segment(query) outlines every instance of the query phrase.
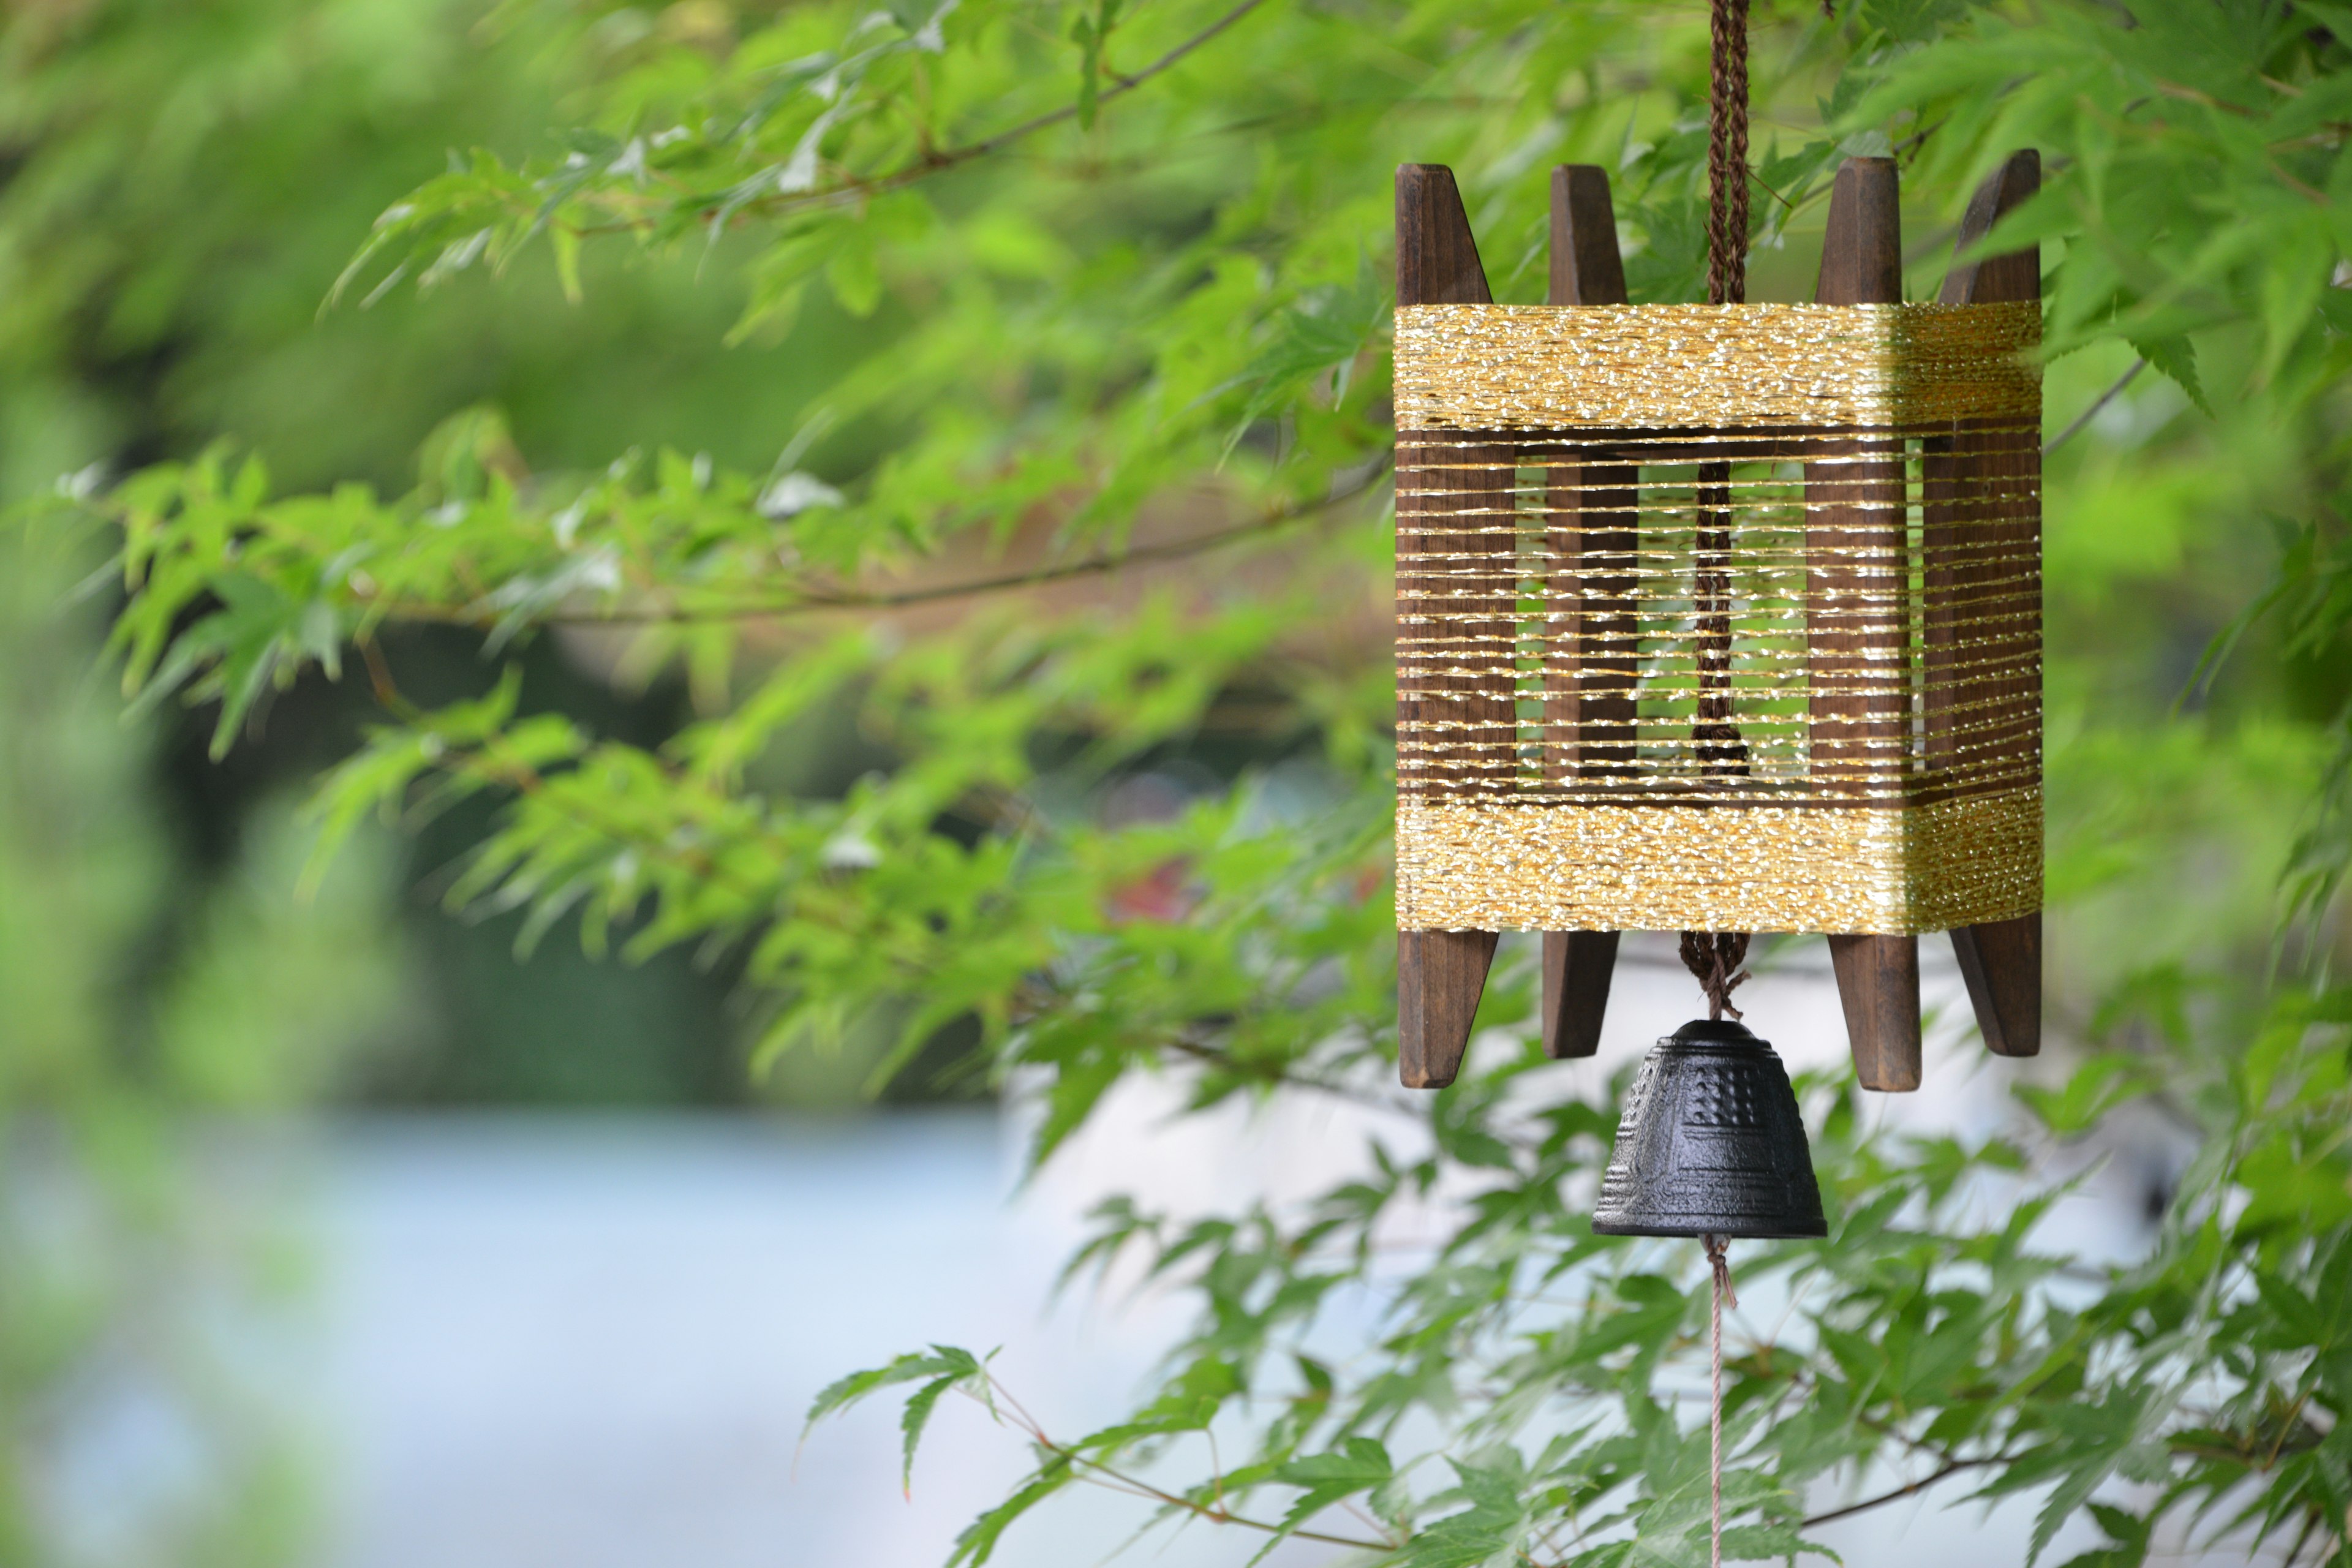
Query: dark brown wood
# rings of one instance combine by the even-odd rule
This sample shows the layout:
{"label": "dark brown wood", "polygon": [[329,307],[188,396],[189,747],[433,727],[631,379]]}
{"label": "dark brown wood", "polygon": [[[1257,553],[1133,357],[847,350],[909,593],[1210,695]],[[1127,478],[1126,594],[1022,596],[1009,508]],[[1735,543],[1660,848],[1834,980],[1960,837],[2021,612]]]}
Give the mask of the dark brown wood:
{"label": "dark brown wood", "polygon": [[1628,299],[1614,217],[1612,193],[1605,169],[1592,165],[1557,165],[1551,178],[1549,303],[1555,304],[1602,305],[1626,303]]}
{"label": "dark brown wood", "polygon": [[[1509,447],[1400,446],[1398,502],[1399,720],[1433,725],[1448,744],[1441,757],[1401,750],[1398,763],[1400,789],[1423,796],[1470,795],[1511,788],[1517,732],[1517,536]],[[1397,175],[1398,296],[1400,304],[1488,303],[1488,288],[1452,174],[1443,166],[1407,164]],[[1411,646],[1402,635],[1420,616],[1449,616],[1444,641],[1430,645],[1425,624]],[[1411,564],[1414,557],[1446,557],[1436,564]]]}
{"label": "dark brown wood", "polygon": [[1442,164],[1402,164],[1396,175],[1397,297],[1399,304],[1491,303],[1491,298],[1483,266],[1451,169]]}
{"label": "dark brown wood", "polygon": [[1399,1042],[1401,1079],[1407,1088],[1439,1089],[1453,1083],[1464,1059],[1484,984],[1498,939],[1493,932],[1409,931],[1399,933]]}
{"label": "dark brown wood", "polygon": [[1857,1078],[1867,1089],[1898,1092],[1916,1090],[1922,1079],[1917,944],[1916,938],[1873,935],[1831,935],[1829,942]]}
{"label": "dark brown wood", "polygon": [[[1635,658],[1638,645],[1636,468],[1633,465],[1580,463],[1548,468],[1552,602],[1573,606],[1570,638],[1546,644],[1545,710],[1549,773],[1556,781],[1623,773],[1633,763]],[[1608,177],[1597,165],[1560,165],[1551,174],[1549,302],[1554,305],[1622,305],[1627,297]],[[1547,931],[1543,936],[1540,1029],[1543,1049],[1556,1059],[1594,1055],[1606,1012],[1619,939],[1615,931]]]}
{"label": "dark brown wood", "polygon": [[[2038,431],[1961,432],[1928,439],[1923,457],[1923,548],[1927,603],[1924,629],[1929,765],[1966,780],[2034,782],[2039,776],[2038,680],[2041,609],[2038,584],[2020,583],[2014,557],[2039,554],[2039,517],[2032,498],[2038,490],[2040,458]],[[2024,301],[2040,298],[2037,247],[1964,264],[1960,260],[2009,213],[2038,190],[2038,153],[2016,153],[1978,189],[1965,216],[1939,300],[1948,304]]]}
{"label": "dark brown wood", "polygon": [[[1507,454],[1507,448],[1400,448],[1397,505],[1400,558],[1421,552],[1493,555],[1494,569],[1483,573],[1457,563],[1442,572],[1398,567],[1400,634],[1413,616],[1472,610],[1455,646],[1408,654],[1401,637],[1399,718],[1447,726],[1438,733],[1481,747],[1472,757],[1508,756],[1517,725],[1513,639],[1516,630],[1516,549],[1509,468],[1477,467]],[[1399,1037],[1402,1078],[1408,1087],[1438,1088],[1452,1082],[1463,1058],[1497,938],[1492,931],[1401,931],[1399,937]],[[1405,164],[1396,180],[1397,297],[1401,304],[1489,303],[1489,289],[1453,174],[1442,165]],[[1468,795],[1507,786],[1508,776],[1482,778],[1476,767],[1401,752],[1397,762],[1400,789],[1425,796]]]}
{"label": "dark brown wood", "polygon": [[[1978,520],[1970,525],[2015,553],[2039,551],[2039,518],[2027,497],[2038,490],[2041,461],[2038,432],[2016,431],[1937,439],[1924,457],[1924,537],[1931,611],[1925,628],[1929,675],[1930,765],[1956,766],[1963,762],[1959,720],[2011,702],[2038,716],[2041,606],[2038,584],[2018,591],[2011,565],[1960,563],[1958,511],[1964,503]],[[1982,1037],[1990,1050],[2011,1058],[2039,1054],[2042,1005],[2042,919],[2036,914],[1954,930],[1950,934]],[[2038,247],[1970,261],[1963,259],[2000,221],[2039,191],[2039,153],[2030,149],[2014,153],[1974,193],[1938,300],[1952,304],[2034,300],[2042,293]],[[2041,734],[2037,719],[1968,735],[1980,765],[2038,779]]]}
{"label": "dark brown wood", "polygon": [[[1545,709],[1549,771],[1554,778],[1620,776],[1633,764],[1636,710],[1634,689],[1639,642],[1637,582],[1638,468],[1633,465],[1581,462],[1548,468],[1553,603],[1576,605],[1570,638],[1548,646]],[[1549,297],[1551,305],[1612,305],[1628,302],[1606,171],[1587,164],[1555,167],[1551,185]]]}
{"label": "dark brown wood", "polygon": [[1950,935],[1985,1045],[1995,1053],[2008,1058],[2039,1055],[2042,1005],[2042,914],[2038,912],[2014,919],[1955,929]]}
{"label": "dark brown wood", "polygon": [[1956,247],[1956,258],[1938,296],[1940,303],[1971,303],[2032,300],[2041,297],[2041,277],[2038,246],[1972,261],[1958,259],[1989,234],[1996,224],[2038,193],[2040,172],[2038,151],[2030,149],[2015,153],[1978,188],[1967,210]]}
{"label": "dark brown wood", "polygon": [[1544,1052],[1553,1058],[1590,1058],[1596,1053],[1604,1019],[1620,937],[1617,931],[1544,932],[1542,951],[1541,1037]]}
{"label": "dark brown wood", "polygon": [[[1904,468],[1899,441],[1879,438],[1821,445],[1823,459],[1806,466],[1809,545],[1808,636],[1811,685],[1811,768],[1816,782],[1828,791],[1863,796],[1886,785],[1907,742],[1911,710],[1906,616],[1908,545]],[[1852,305],[1901,302],[1900,236],[1895,166],[1891,159],[1847,159],[1835,177],[1816,299],[1822,304]],[[1859,562],[1847,552],[1868,551]]]}
{"label": "dark brown wood", "polygon": [[[1809,564],[1808,640],[1812,685],[1810,745],[1814,779],[1824,793],[1864,796],[1888,777],[1887,759],[1899,757],[1909,730],[1908,632],[1902,611],[1907,552],[1904,466],[1899,443],[1858,438],[1807,467],[1808,524],[1819,547]],[[1923,1077],[1916,937],[1862,934],[1829,938],[1857,1078],[1866,1089],[1891,1091],[1916,1090]],[[1816,294],[1818,303],[1845,305],[1902,301],[1899,177],[1892,159],[1847,159],[1835,175]],[[1856,546],[1874,552],[1866,567],[1840,552]]]}
{"label": "dark brown wood", "polygon": [[1898,168],[1892,158],[1857,157],[1845,159],[1835,175],[1817,286],[1816,302],[1833,304],[1900,302],[1902,294]]}

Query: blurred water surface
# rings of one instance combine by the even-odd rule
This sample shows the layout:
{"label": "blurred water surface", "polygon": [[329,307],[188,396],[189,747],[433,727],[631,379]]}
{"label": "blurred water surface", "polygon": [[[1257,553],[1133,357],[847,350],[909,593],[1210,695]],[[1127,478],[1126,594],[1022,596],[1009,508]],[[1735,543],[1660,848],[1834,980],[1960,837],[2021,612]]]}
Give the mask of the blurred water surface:
{"label": "blurred water surface", "polygon": [[[1105,1418],[1145,1368],[1136,1332],[1048,1324],[1042,1312],[1060,1245],[1004,1204],[1010,1173],[992,1111],[920,1113],[835,1124],[723,1118],[432,1117],[346,1122],[326,1140],[315,1229],[327,1252],[319,1401],[337,1568],[600,1568],[627,1564],[932,1563],[944,1558],[954,1532],[1020,1473],[1024,1450],[971,1408],[944,1410],[909,1502],[898,1494],[895,1408],[879,1405],[824,1426],[801,1448],[801,1418],[814,1393],[835,1376],[935,1340],[993,1349],[1039,1397],[1081,1418]],[[1093,1553],[1024,1555],[1035,1563],[1093,1561]]]}

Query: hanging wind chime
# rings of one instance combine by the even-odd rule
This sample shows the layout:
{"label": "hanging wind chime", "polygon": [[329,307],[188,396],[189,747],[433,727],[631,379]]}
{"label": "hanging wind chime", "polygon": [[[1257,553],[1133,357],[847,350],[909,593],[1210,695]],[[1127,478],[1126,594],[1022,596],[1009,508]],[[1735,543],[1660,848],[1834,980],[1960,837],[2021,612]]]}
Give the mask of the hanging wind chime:
{"label": "hanging wind chime", "polygon": [[[1720,1465],[1720,1328],[1727,1238],[1824,1235],[1822,1205],[1788,1075],[1728,1003],[1754,931],[1827,934],[1859,1082],[1873,1090],[1915,1090],[1921,1079],[1917,934],[1948,930],[1985,1043],[2006,1057],[2038,1051],[2042,897],[2039,258],[2032,248],[1954,266],[1936,303],[1904,303],[1895,161],[1851,157],[1836,173],[1813,305],[1747,305],[1747,0],[1715,0],[1707,305],[1628,305],[1606,173],[1568,165],[1552,173],[1549,305],[1495,306],[1450,170],[1405,164],[1397,180],[1397,865],[1401,1069],[1408,1086],[1443,1088],[1458,1071],[1499,931],[1541,931],[1543,1047],[1559,1058],[1596,1050],[1621,931],[1676,931],[1711,1014],[1657,1044],[1631,1089],[1593,1225],[1600,1233],[1702,1237],[1715,1271],[1716,1451]],[[1962,257],[2038,186],[2038,157],[2019,152],[1975,194],[1957,242]]]}

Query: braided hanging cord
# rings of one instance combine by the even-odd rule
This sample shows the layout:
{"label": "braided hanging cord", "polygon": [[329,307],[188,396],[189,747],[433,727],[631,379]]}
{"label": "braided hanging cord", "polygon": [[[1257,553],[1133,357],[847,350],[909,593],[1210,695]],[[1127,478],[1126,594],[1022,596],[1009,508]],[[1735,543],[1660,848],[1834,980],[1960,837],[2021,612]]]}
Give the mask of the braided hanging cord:
{"label": "braided hanging cord", "polygon": [[[1744,302],[1748,228],[1748,0],[1712,0],[1709,140],[1708,296],[1711,305]],[[1730,468],[1727,463],[1701,464],[1696,496],[1698,521],[1693,605],[1700,637],[1697,652],[1697,712],[1694,733],[1700,763],[1707,773],[1730,775],[1748,773],[1747,749],[1731,720]],[[1728,1000],[1730,991],[1747,976],[1739,969],[1749,944],[1747,933],[1683,931],[1680,955],[1707,995],[1712,1020],[1743,1016]]]}
{"label": "braided hanging cord", "polygon": [[1751,941],[1747,932],[1704,932],[1686,931],[1681,936],[1680,957],[1707,995],[1711,1020],[1720,1020],[1727,1013],[1735,1021],[1744,1015],[1727,1000],[1732,990],[1750,977],[1742,966]]}
{"label": "braided hanging cord", "polygon": [[1711,93],[1709,111],[1709,213],[1708,300],[1711,305],[1745,301],[1745,257],[1748,228],[1748,0],[1713,0],[1711,10]]}

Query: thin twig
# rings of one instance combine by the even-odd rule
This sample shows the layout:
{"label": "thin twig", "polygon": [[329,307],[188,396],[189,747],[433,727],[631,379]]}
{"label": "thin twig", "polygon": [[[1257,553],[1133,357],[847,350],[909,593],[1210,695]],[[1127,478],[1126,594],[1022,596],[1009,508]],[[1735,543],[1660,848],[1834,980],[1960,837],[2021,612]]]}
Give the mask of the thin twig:
{"label": "thin twig", "polygon": [[[1028,588],[1206,553],[1308,521],[1370,492],[1388,473],[1388,463],[1382,460],[1360,482],[1313,503],[1281,509],[1244,522],[1161,544],[1132,546],[1121,552],[996,575],[893,592],[827,594],[809,593],[794,598],[693,608],[658,607],[556,613],[538,617],[539,624],[562,626],[705,624],[734,620],[781,619],[832,611],[892,609]],[[418,599],[370,605],[387,619],[479,626],[499,617],[470,605],[453,607]]]}
{"label": "thin twig", "polygon": [[1022,1408],[992,1373],[985,1373],[992,1387],[1015,1414],[1015,1422],[1038,1447],[1075,1468],[1097,1473],[1086,1479],[1183,1510],[1213,1522],[1235,1525],[1270,1534],[1286,1534],[1301,1539],[1370,1552],[1393,1552],[1400,1543],[1393,1541],[1370,1541],[1303,1529],[1284,1530],[1280,1525],[1236,1514],[1221,1506],[1213,1507],[1159,1488],[1051,1439],[1033,1415]]}
{"label": "thin twig", "polygon": [[[729,207],[722,197],[706,202],[707,210],[727,212],[730,216],[749,213],[783,215],[814,206],[833,205],[904,187],[948,169],[984,157],[1045,129],[1076,119],[1079,110],[1075,103],[1034,117],[982,140],[947,150],[927,152],[913,162],[881,175],[848,180],[818,190],[756,199]],[[1244,0],[1241,4],[1135,74],[1117,77],[1112,85],[1097,93],[1097,105],[1105,104],[1137,89],[1170,68],[1255,11],[1265,0]],[[639,226],[626,221],[607,225],[583,226],[576,232],[588,234]]]}
{"label": "thin twig", "polygon": [[2137,359],[2124,374],[2058,435],[2042,446],[2042,455],[2046,458],[2080,431],[2110,402],[2124,391],[2147,364],[2147,360]]}
{"label": "thin twig", "polygon": [[1802,1520],[1802,1528],[1810,1528],[1852,1516],[1916,1495],[1959,1472],[2000,1462],[1992,1458],[1949,1460],[1943,1467],[1922,1479],[1911,1482],[1885,1494]]}

